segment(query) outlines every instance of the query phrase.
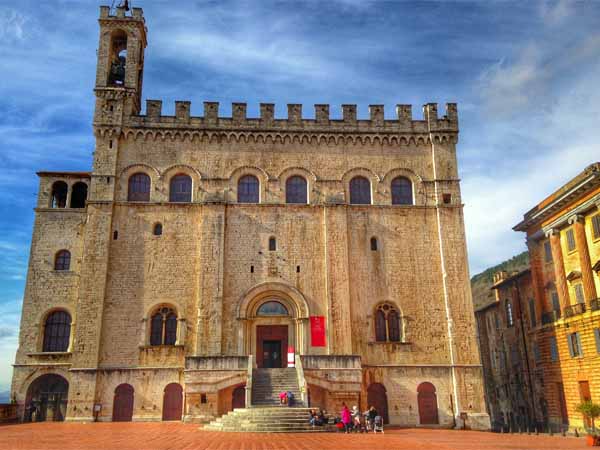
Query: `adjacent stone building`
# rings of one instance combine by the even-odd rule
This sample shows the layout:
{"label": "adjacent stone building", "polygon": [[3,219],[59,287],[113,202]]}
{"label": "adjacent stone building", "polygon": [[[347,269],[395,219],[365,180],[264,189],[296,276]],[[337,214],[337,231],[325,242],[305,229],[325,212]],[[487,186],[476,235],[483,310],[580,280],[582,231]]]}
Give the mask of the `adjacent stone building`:
{"label": "adjacent stone building", "polygon": [[435,104],[424,105],[422,120],[413,119],[410,105],[398,105],[396,119],[385,119],[383,105],[370,105],[368,120],[358,119],[356,105],[342,105],[342,119],[331,119],[328,105],[315,105],[315,118],[304,119],[301,104],[288,105],[288,118],[274,118],[274,104],[260,104],[260,118],[247,118],[245,103],[232,104],[232,117],[220,117],[218,103],[204,102],[204,116],[192,116],[190,101],[177,101],[174,116],[162,115],[161,101],[149,100],[140,108],[147,32],[142,10],[101,7],[94,126],[96,145],[91,173],[39,172],[40,184],[12,392],[24,420],[172,420],[207,421],[238,406],[252,406],[252,375],[257,367],[286,367],[289,352],[305,402],[338,411],[342,402],[366,407],[373,403],[391,424],[461,426],[487,428],[480,360],[475,334],[456,153],[458,122],[456,104],[449,104],[440,118]]}

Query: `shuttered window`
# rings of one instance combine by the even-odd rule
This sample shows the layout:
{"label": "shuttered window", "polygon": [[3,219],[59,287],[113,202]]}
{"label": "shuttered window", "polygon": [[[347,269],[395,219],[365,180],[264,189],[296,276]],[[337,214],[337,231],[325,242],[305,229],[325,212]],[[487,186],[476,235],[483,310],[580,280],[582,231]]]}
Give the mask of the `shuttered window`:
{"label": "shuttered window", "polygon": [[592,227],[593,239],[597,239],[600,238],[600,214],[597,214],[592,217],[591,221],[592,223]]}
{"label": "shuttered window", "polygon": [[567,339],[570,354],[571,358],[583,356],[582,348],[581,347],[580,336],[578,332],[568,334]]}
{"label": "shuttered window", "polygon": [[558,295],[556,291],[553,291],[551,294],[552,305],[553,311],[560,311],[560,303]]}
{"label": "shuttered window", "polygon": [[600,354],[600,328],[596,328],[594,331],[596,347],[597,353]]}
{"label": "shuttered window", "polygon": [[556,337],[554,336],[550,336],[549,341],[551,360],[554,362],[558,361],[558,351]]}
{"label": "shuttered window", "polygon": [[544,250],[545,258],[545,262],[548,263],[552,261],[552,257],[551,246],[550,241],[546,241],[544,244]]}
{"label": "shuttered window", "polygon": [[573,229],[569,229],[566,233],[567,241],[567,248],[569,252],[574,251],[576,246],[575,241]]}
{"label": "shuttered window", "polygon": [[582,284],[578,284],[574,286],[575,294],[576,299],[577,303],[584,303],[584,295],[583,288]]}
{"label": "shuttered window", "polygon": [[535,303],[534,299],[529,299],[529,308],[530,320],[532,328],[536,327],[536,316]]}

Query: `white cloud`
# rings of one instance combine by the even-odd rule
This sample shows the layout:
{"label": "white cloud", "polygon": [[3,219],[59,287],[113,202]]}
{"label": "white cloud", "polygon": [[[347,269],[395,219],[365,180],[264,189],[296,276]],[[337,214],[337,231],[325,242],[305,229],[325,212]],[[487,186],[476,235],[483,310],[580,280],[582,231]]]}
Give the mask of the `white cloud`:
{"label": "white cloud", "polygon": [[25,16],[13,9],[7,8],[0,8],[0,41],[10,42],[16,40],[22,40],[24,37],[24,26],[26,22]]}
{"label": "white cloud", "polygon": [[575,2],[566,0],[560,0],[553,2],[546,1],[540,2],[540,14],[546,25],[551,26],[557,25],[563,22],[572,15],[574,11],[573,8]]}

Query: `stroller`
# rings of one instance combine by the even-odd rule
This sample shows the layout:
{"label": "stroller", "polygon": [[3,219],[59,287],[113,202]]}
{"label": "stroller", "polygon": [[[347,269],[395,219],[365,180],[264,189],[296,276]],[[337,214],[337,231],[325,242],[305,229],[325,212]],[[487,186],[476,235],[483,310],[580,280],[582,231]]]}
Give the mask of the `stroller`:
{"label": "stroller", "polygon": [[379,415],[375,417],[373,424],[373,429],[374,433],[377,433],[378,431],[382,433],[384,433],[383,420],[382,416],[379,416]]}

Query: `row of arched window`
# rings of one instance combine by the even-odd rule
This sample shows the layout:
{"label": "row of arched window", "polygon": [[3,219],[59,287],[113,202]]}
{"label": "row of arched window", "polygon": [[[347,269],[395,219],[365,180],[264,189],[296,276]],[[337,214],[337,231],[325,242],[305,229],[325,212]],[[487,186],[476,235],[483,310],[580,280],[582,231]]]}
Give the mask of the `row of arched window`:
{"label": "row of arched window", "polygon": [[[72,318],[70,314],[64,310],[57,310],[47,314],[44,324],[42,347],[42,352],[65,352],[69,350]],[[161,307],[152,314],[150,320],[150,337],[149,342],[151,346],[170,345],[175,345],[177,342],[177,334],[178,320],[177,315],[173,309],[168,307]]]}
{"label": "row of arched window", "polygon": [[[303,176],[295,175],[286,179],[285,190],[286,204],[308,204],[308,182]],[[128,201],[146,202],[150,200],[151,178],[145,173],[139,172],[130,176],[128,183]],[[237,188],[237,203],[260,203],[260,181],[255,175],[245,175],[239,178]],[[169,202],[192,202],[192,180],[190,176],[183,174],[177,174],[171,178],[169,185]],[[391,181],[391,200],[393,205],[410,205],[414,204],[412,182],[406,177],[398,176]],[[371,182],[368,178],[361,176],[356,176],[349,181],[350,204],[372,204]]]}
{"label": "row of arched window", "polygon": [[[52,185],[50,207],[53,208],[67,208],[69,185],[63,181],[57,181]],[[70,203],[69,208],[84,208],[86,203],[88,190],[88,185],[83,182],[76,182],[71,189]]]}

